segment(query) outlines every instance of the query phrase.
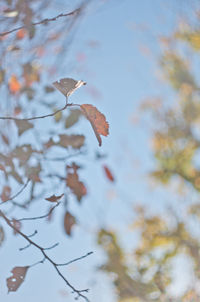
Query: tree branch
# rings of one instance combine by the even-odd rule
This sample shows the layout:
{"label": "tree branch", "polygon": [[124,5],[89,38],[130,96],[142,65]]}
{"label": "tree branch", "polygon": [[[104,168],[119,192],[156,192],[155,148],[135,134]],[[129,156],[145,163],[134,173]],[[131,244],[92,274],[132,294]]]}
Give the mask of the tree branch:
{"label": "tree branch", "polygon": [[83,293],[90,291],[87,289],[80,290],[76,289],[64,276],[60,271],[58,268],[58,266],[46,253],[44,248],[37,244],[33,241],[26,235],[19,230],[12,224],[11,220],[6,217],[4,213],[0,210],[0,215],[9,226],[19,234],[27,241],[28,241],[30,245],[32,245],[38,249],[39,249],[42,254],[43,254],[44,258],[42,261],[41,261],[37,263],[42,263],[46,260],[52,264],[52,265],[55,269],[60,277],[63,279],[67,286],[71,288],[73,293],[77,295],[75,298],[75,299],[82,298],[86,301],[89,302],[89,300]]}
{"label": "tree branch", "polygon": [[[52,18],[46,18],[40,21],[32,23],[31,25],[33,26],[42,25],[40,24],[45,24],[45,25],[49,22],[55,21],[60,18],[65,17],[76,15],[78,15],[81,11],[83,9],[83,5],[82,7],[80,7],[68,13],[64,13],[64,14],[62,13]],[[0,37],[2,37],[12,33],[18,31],[22,29],[27,28],[27,26],[23,25],[24,26],[20,26],[11,30],[1,33],[0,32]]]}

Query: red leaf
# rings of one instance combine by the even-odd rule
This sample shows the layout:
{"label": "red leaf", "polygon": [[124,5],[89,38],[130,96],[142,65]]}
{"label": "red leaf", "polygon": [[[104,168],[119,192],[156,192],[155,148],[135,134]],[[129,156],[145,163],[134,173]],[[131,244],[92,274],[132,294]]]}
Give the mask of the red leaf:
{"label": "red leaf", "polygon": [[105,165],[104,164],[103,168],[108,179],[112,182],[116,181],[115,180],[114,177],[109,168]]}
{"label": "red leaf", "polygon": [[29,267],[30,266],[26,266],[24,267],[16,267],[11,271],[13,275],[6,280],[7,282],[8,292],[12,291],[16,291],[20,286],[23,282],[25,278],[27,271]]}
{"label": "red leaf", "polygon": [[85,104],[80,106],[82,110],[83,113],[90,122],[95,133],[97,139],[99,143],[99,146],[101,146],[102,142],[100,135],[107,136],[109,133],[109,125],[105,117],[102,113],[97,110],[97,108],[89,104]]}
{"label": "red leaf", "polygon": [[53,195],[47,198],[44,199],[51,202],[58,202],[58,200],[62,198],[64,195],[64,193],[58,196],[54,195]]}
{"label": "red leaf", "polygon": [[74,224],[76,224],[76,221],[74,216],[73,216],[68,212],[66,212],[64,218],[64,228],[66,233],[70,236],[71,234],[71,229]]}
{"label": "red leaf", "polygon": [[22,28],[22,29],[19,30],[16,35],[17,39],[21,40],[22,39],[26,36],[27,32],[26,30]]}

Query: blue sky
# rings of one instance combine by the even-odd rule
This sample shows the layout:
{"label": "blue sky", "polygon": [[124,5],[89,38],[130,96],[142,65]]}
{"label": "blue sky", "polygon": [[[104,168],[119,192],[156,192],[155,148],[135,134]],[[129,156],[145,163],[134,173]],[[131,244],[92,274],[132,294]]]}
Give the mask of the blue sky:
{"label": "blue sky", "polygon": [[[106,1],[96,9],[94,4],[82,22],[67,58],[63,57],[63,60],[74,60],[78,54],[84,53],[86,58],[84,62],[79,62],[70,70],[70,74],[65,70],[61,70],[57,77],[70,77],[88,82],[88,89],[95,86],[101,94],[101,98],[93,98],[87,92],[85,86],[75,93],[72,100],[76,103],[92,103],[105,115],[110,125],[110,134],[107,138],[103,138],[103,145],[100,151],[109,155],[102,163],[108,164],[116,178],[116,184],[110,184],[104,176],[101,163],[97,164],[93,159],[93,151],[98,150],[98,145],[93,132],[89,124],[83,120],[73,129],[85,134],[89,152],[87,158],[80,158],[80,162],[84,163],[86,167],[81,173],[82,178],[88,183],[89,195],[80,206],[72,202],[71,209],[78,218],[79,224],[74,230],[73,237],[68,239],[64,233],[61,225],[62,209],[58,209],[56,218],[53,224],[38,222],[37,227],[40,232],[36,239],[48,246],[58,241],[60,245],[48,253],[62,262],[84,254],[92,250],[95,254],[71,266],[62,269],[71,283],[80,288],[92,288],[88,296],[92,301],[99,302],[105,301],[114,302],[115,298],[108,278],[101,273],[97,273],[96,268],[105,259],[105,255],[95,243],[96,230],[101,226],[116,229],[122,236],[126,230],[127,223],[132,222],[134,215],[132,209],[134,204],[145,203],[158,210],[162,210],[163,205],[166,201],[165,192],[161,189],[153,190],[149,187],[146,174],[152,167],[154,162],[150,147],[151,119],[142,120],[135,124],[131,123],[131,118],[137,114],[138,107],[143,99],[149,96],[156,96],[162,93],[164,89],[156,77],[157,67],[156,58],[160,51],[156,37],[169,33],[173,28],[177,20],[177,12],[183,12],[179,2],[158,0],[152,1],[145,0],[137,1],[130,0],[118,1]],[[51,302],[73,301],[73,296],[60,278],[49,264],[35,266],[28,272],[25,282],[17,292],[7,295],[7,291],[4,278],[9,276],[9,272],[15,265],[25,265],[36,262],[40,256],[33,247],[18,253],[18,248],[27,244],[21,239],[13,236],[8,232],[4,247],[0,249],[1,269],[0,282],[0,299],[4,302],[46,301]],[[125,236],[121,241],[128,249],[130,246],[130,237]],[[92,49],[87,45],[90,40],[97,41],[98,47]],[[31,222],[27,222],[26,233],[34,231]],[[38,216],[38,203],[32,210],[33,214]],[[150,53],[147,57],[143,52],[145,47],[150,48]],[[64,1],[57,1],[59,10],[63,5]],[[134,235],[132,239],[134,244]]]}

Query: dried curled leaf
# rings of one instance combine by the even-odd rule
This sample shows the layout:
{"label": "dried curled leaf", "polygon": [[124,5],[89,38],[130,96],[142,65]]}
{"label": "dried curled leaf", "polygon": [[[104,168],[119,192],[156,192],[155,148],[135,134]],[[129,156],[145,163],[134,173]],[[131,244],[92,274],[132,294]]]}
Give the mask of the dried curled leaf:
{"label": "dried curled leaf", "polygon": [[47,198],[44,199],[51,202],[58,202],[58,200],[62,198],[64,195],[64,193],[58,196],[54,195],[53,195]]}
{"label": "dried curled leaf", "polygon": [[78,81],[75,80],[70,78],[62,78],[64,79],[60,79],[60,81],[57,81],[52,84],[63,94],[67,97],[69,97],[75,90],[79,88],[83,85],[86,85],[86,83],[80,80]]}
{"label": "dried curled leaf", "polygon": [[71,166],[67,166],[68,173],[67,176],[66,180],[66,184],[72,191],[76,196],[78,201],[81,201],[82,197],[86,195],[87,194],[87,190],[83,182],[80,181],[79,178],[77,171],[78,170],[78,166],[76,166],[73,162],[73,165]]}
{"label": "dried curled leaf", "polygon": [[108,179],[112,182],[116,181],[115,180],[113,175],[109,168],[105,165],[104,164],[103,168]]}
{"label": "dried curled leaf", "polygon": [[71,230],[73,225],[76,224],[76,220],[75,217],[68,212],[66,212],[64,218],[64,228],[66,233],[70,236],[71,234]]}
{"label": "dried curled leaf", "polygon": [[100,135],[107,136],[109,133],[109,125],[105,117],[102,113],[97,110],[97,108],[89,104],[84,104],[80,106],[83,113],[90,122],[95,133],[95,134],[100,146],[102,145],[102,141]]}
{"label": "dried curled leaf", "polygon": [[23,282],[25,278],[27,271],[29,267],[30,266],[27,266],[23,267],[15,267],[11,272],[13,275],[6,280],[7,282],[8,292],[15,291],[18,289]]}

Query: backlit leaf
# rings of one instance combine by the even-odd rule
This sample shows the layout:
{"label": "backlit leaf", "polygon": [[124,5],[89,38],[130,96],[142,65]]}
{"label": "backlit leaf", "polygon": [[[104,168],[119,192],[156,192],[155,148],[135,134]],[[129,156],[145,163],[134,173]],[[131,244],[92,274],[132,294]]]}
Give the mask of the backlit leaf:
{"label": "backlit leaf", "polygon": [[85,105],[81,105],[81,110],[82,108],[83,113],[90,122],[95,133],[97,139],[99,143],[99,146],[101,146],[102,142],[100,135],[107,136],[109,133],[109,125],[105,117],[102,113],[97,110],[97,108],[89,104],[83,104]]}
{"label": "backlit leaf", "polygon": [[63,94],[67,97],[69,97],[75,90],[79,88],[83,85],[86,85],[86,83],[80,80],[78,81],[75,80],[70,78],[62,78],[64,79],[60,79],[60,81],[57,81],[52,84]]}
{"label": "backlit leaf", "polygon": [[8,200],[9,200],[11,192],[11,188],[8,186],[4,186],[3,189],[1,196],[2,201],[5,202]]}

